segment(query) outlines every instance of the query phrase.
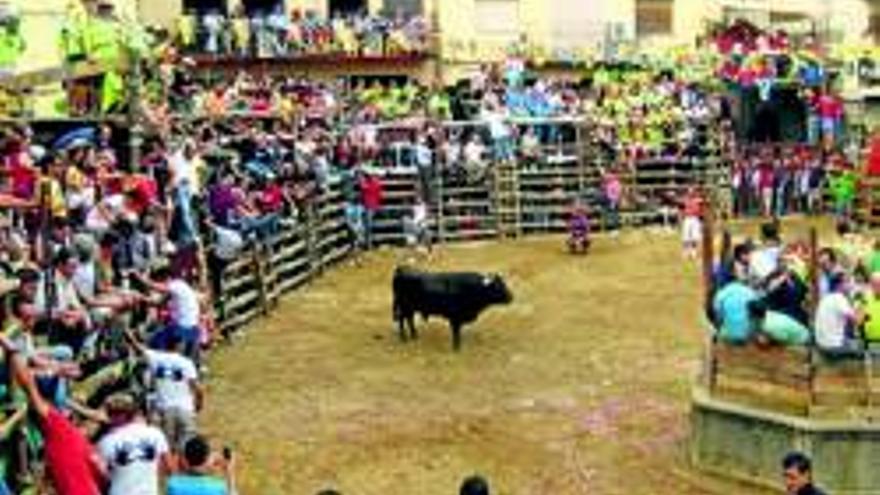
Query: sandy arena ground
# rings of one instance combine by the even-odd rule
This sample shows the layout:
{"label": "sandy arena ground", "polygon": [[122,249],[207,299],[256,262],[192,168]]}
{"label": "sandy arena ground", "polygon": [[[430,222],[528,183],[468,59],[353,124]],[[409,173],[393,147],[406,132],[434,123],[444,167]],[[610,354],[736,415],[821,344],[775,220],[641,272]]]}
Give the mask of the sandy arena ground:
{"label": "sandy arena ground", "polygon": [[392,334],[390,278],[400,253],[388,250],[371,254],[362,267],[341,266],[303,290],[287,297],[273,317],[257,322],[236,345],[224,348],[213,355],[204,425],[215,440],[227,439],[239,453],[243,495],[311,495],[330,485],[346,495],[454,495],[461,478],[478,471],[491,479],[494,494],[750,494],[759,492],[696,476],[685,466],[690,384],[698,366],[703,336],[699,308],[699,262],[682,260],[677,234],[641,231],[597,240],[589,257],[573,257],[563,251],[561,236],[443,247],[429,266],[434,269],[498,271],[504,274],[516,298],[511,306],[493,308],[465,331],[462,353],[451,353],[449,330],[439,320],[423,326],[420,341],[403,345]]}

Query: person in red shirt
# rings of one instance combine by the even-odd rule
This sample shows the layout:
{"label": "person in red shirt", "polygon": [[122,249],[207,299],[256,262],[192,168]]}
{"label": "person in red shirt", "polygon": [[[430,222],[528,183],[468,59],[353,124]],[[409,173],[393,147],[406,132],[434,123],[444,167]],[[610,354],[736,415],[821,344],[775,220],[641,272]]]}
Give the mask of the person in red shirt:
{"label": "person in red shirt", "polygon": [[46,400],[39,392],[32,372],[28,369],[16,346],[6,336],[0,336],[0,346],[11,364],[12,375],[26,393],[31,407],[40,420],[40,427],[45,442],[44,455],[46,468],[57,495],[101,495],[102,487],[107,479],[106,470],[97,453],[84,434]]}
{"label": "person in red shirt", "polygon": [[365,171],[360,180],[361,198],[365,211],[365,228],[367,249],[372,249],[372,230],[374,217],[376,213],[381,207],[383,196],[383,188],[382,183],[377,175]]}
{"label": "person in red shirt", "polygon": [[827,91],[823,91],[816,101],[816,109],[820,118],[824,141],[826,149],[830,149],[833,145],[837,137],[840,123],[843,116],[843,105],[839,98]]}
{"label": "person in red shirt", "polygon": [[874,133],[870,141],[867,162],[867,174],[873,176],[880,176],[880,129],[874,131]]}

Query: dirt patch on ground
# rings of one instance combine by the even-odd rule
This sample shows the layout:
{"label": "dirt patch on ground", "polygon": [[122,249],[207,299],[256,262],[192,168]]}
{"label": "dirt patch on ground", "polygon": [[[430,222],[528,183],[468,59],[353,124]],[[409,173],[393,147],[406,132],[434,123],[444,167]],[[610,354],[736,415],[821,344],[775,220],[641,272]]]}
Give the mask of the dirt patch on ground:
{"label": "dirt patch on ground", "polygon": [[614,238],[598,238],[589,257],[572,257],[562,250],[562,238],[537,238],[514,242],[443,247],[429,265],[433,269],[496,271],[504,274],[516,297],[513,306],[493,309],[465,331],[462,353],[451,353],[449,330],[439,321],[423,325],[420,341],[404,345],[396,340],[391,319],[390,277],[400,254],[389,250],[371,254],[362,267],[343,266],[285,300],[273,317],[256,323],[238,345],[219,350],[211,360],[212,375],[204,424],[214,437],[228,439],[241,454],[243,494],[311,495],[324,486],[335,486],[347,495],[451,495],[461,479],[475,471],[487,475],[498,494],[649,494],[756,493],[687,474],[685,458],[690,385],[698,365],[704,330],[699,311],[700,281],[698,261],[683,261],[675,234],[641,231]]}

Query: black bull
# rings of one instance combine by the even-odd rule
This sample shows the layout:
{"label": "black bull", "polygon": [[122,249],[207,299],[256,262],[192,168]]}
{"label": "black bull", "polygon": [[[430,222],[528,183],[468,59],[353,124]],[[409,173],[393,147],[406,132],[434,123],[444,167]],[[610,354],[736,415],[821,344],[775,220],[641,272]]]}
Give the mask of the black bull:
{"label": "black bull", "polygon": [[398,325],[401,340],[406,341],[405,322],[408,326],[411,339],[418,338],[414,322],[414,315],[419,312],[426,321],[430,316],[440,316],[448,321],[452,332],[453,348],[457,351],[460,347],[462,325],[473,322],[489,306],[499,304],[509,304],[512,300],[512,296],[503,279],[498,275],[486,275],[478,273],[425,273],[399,267],[395,272],[393,282],[393,310],[394,318]]}

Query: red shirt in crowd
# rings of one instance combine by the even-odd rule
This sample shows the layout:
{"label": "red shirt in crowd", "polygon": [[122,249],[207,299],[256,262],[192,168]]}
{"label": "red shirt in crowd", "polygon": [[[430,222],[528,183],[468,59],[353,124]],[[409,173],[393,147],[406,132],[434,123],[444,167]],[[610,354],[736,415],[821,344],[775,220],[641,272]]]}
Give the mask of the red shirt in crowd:
{"label": "red shirt in crowd", "polygon": [[156,181],[148,176],[140,175],[136,175],[129,178],[129,200],[128,205],[133,211],[139,215],[143,215],[146,211],[158,198],[158,187]]}
{"label": "red shirt in crowd", "polygon": [[25,163],[26,156],[25,152],[19,151],[15,151],[7,156],[6,161],[11,184],[12,194],[21,199],[29,199],[33,197],[37,180],[37,170]]}
{"label": "red shirt in crowd", "polygon": [[381,206],[382,198],[383,194],[381,181],[377,177],[371,176],[367,176],[360,181],[362,199],[364,206],[367,210],[374,211],[378,210]]}
{"label": "red shirt in crowd", "polygon": [[822,94],[818,99],[816,103],[817,110],[821,118],[841,118],[843,111],[843,107],[839,100],[832,95],[826,94]]}
{"label": "red shirt in crowd", "polygon": [[687,217],[702,217],[703,211],[703,200],[698,193],[690,193],[685,198],[683,204],[683,214]]}
{"label": "red shirt in crowd", "polygon": [[264,213],[272,213],[280,211],[283,205],[283,194],[281,186],[276,183],[271,183],[262,192],[260,199],[260,204]]}
{"label": "red shirt in crowd", "polygon": [[880,174],[880,134],[875,134],[870,142],[868,156],[868,174],[876,176]]}
{"label": "red shirt in crowd", "polygon": [[99,488],[101,475],[96,464],[97,454],[86,438],[71,422],[53,407],[42,421],[42,431],[45,438],[45,456],[46,466],[58,495],[100,495],[101,491]]}

